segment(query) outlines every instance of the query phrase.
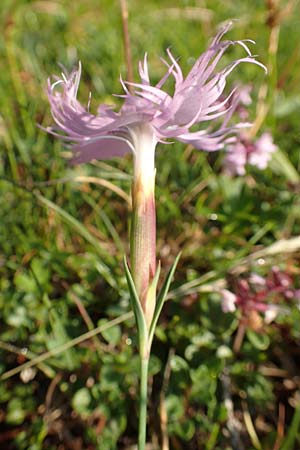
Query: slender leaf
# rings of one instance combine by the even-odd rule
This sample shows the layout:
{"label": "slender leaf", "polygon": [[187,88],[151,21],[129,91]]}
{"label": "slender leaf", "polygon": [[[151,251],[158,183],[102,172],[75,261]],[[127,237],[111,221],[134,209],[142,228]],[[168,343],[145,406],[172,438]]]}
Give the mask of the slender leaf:
{"label": "slender leaf", "polygon": [[133,279],[125,257],[124,258],[124,264],[126,277],[129,290],[130,298],[132,307],[135,317],[138,331],[140,351],[144,349],[147,344],[148,332],[146,323],[144,313],[142,309],[140,301],[136,291]]}
{"label": "slender leaf", "polygon": [[169,271],[162,287],[158,295],[156,305],[152,322],[150,328],[149,335],[149,339],[150,347],[152,342],[156,326],[162,309],[168,293],[172,279],[174,275],[177,265],[181,255],[181,251],[175,259],[174,262]]}

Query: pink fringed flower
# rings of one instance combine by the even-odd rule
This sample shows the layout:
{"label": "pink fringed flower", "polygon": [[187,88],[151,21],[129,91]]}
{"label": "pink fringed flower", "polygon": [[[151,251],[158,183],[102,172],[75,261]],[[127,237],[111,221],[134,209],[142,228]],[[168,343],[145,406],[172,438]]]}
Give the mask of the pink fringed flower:
{"label": "pink fringed flower", "polygon": [[[132,217],[130,247],[130,264],[135,288],[143,310],[147,326],[150,327],[155,309],[157,275],[155,238],[156,234],[154,189],[155,185],[155,149],[158,142],[171,138],[193,146],[198,149],[210,151],[221,149],[225,143],[232,142],[234,133],[242,124],[228,126],[232,108],[229,101],[235,91],[234,89],[225,97],[224,92],[227,76],[242,62],[253,63],[263,67],[252,55],[245,41],[221,40],[232,24],[227,24],[217,35],[206,52],[198,58],[188,75],[184,77],[177,61],[168,49],[169,62],[162,60],[167,68],[164,76],[155,86],[151,86],[148,71],[147,54],[139,65],[140,83],[121,82],[125,93],[121,96],[124,101],[120,111],[116,113],[109,105],[100,105],[95,116],[77,101],[77,94],[81,73],[81,66],[69,75],[64,74],[53,83],[48,82],[48,97],[50,102],[52,115],[56,124],[56,128],[48,128],[47,131],[70,143],[74,154],[73,163],[84,163],[96,159],[106,159],[132,152],[134,159],[134,167],[132,191]],[[234,61],[218,72],[216,67],[224,53],[229,47],[236,44],[241,45],[247,56]],[[174,78],[174,90],[172,96],[162,89],[169,76]],[[208,128],[207,123],[219,118],[223,116],[223,121],[219,127]],[[199,125],[199,131],[190,131],[194,125]],[[128,86],[131,86],[133,92],[129,91]]]}
{"label": "pink fringed flower", "polygon": [[[232,141],[232,135],[242,124],[227,127],[226,117],[230,115],[231,106],[227,106],[233,91],[225,98],[223,93],[226,85],[227,76],[242,62],[254,63],[263,67],[252,55],[245,41],[221,40],[231,26],[229,22],[216,36],[207,50],[197,60],[188,75],[184,78],[180,66],[169,50],[166,51],[171,62],[163,61],[167,68],[165,75],[155,86],[151,85],[148,73],[147,54],[139,65],[140,83],[121,82],[125,92],[123,105],[118,113],[107,105],[100,105],[96,115],[91,114],[88,109],[81,105],[76,98],[81,74],[81,66],[69,75],[64,74],[53,83],[48,83],[48,95],[54,120],[57,126],[53,128],[48,128],[47,131],[72,144],[74,155],[73,162],[78,163],[88,162],[94,159],[105,159],[123,155],[131,150],[137,160],[140,151],[138,141],[141,133],[145,132],[151,142],[153,152],[157,142],[170,138],[192,145],[198,149],[212,151],[220,149],[227,143]],[[216,66],[227,49],[234,44],[241,45],[248,55],[231,63],[219,72],[216,71]],[[191,127],[215,120],[222,115],[225,120],[218,129],[208,129],[206,124],[204,129],[197,131],[190,131]],[[166,81],[171,75],[175,81],[173,96],[162,89]],[[127,88],[130,84],[133,88],[133,94]],[[153,155],[149,155],[149,160],[153,159]]]}

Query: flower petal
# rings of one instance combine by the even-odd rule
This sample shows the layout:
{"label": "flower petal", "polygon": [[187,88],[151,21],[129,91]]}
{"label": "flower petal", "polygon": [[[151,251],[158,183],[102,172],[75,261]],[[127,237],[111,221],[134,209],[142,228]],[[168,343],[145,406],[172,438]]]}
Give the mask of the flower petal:
{"label": "flower petal", "polygon": [[97,138],[89,140],[85,143],[74,145],[72,149],[74,153],[74,157],[72,158],[71,163],[76,164],[89,162],[96,159],[110,159],[116,157],[122,157],[128,152],[132,151],[132,147],[131,143],[127,140],[117,136],[102,136]]}

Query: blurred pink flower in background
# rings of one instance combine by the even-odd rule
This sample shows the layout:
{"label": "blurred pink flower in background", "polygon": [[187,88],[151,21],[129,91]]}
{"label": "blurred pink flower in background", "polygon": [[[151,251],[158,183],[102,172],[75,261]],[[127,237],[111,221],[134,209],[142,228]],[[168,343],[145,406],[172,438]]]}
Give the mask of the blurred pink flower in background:
{"label": "blurred pink flower in background", "polygon": [[270,133],[265,132],[255,141],[253,151],[251,148],[248,154],[248,160],[249,164],[255,166],[260,169],[265,169],[267,166],[271,158],[271,154],[276,151],[277,147],[273,144],[273,139]]}
{"label": "blurred pink flower in background", "polygon": [[248,318],[253,312],[258,313],[263,313],[265,322],[269,323],[274,320],[279,312],[287,313],[287,309],[279,305],[281,300],[289,301],[295,299],[297,302],[300,298],[300,289],[295,289],[293,278],[286,272],[274,265],[266,278],[252,272],[247,279],[235,279],[232,285],[232,290],[224,289],[220,290],[222,311],[226,313],[231,312],[240,311],[243,317]]}
{"label": "blurred pink flower in background", "polygon": [[270,291],[273,295],[278,294],[282,295],[286,300],[294,299],[299,300],[300,298],[300,289],[294,289],[294,283],[293,278],[287,273],[281,270],[278,266],[273,266],[269,275],[266,280],[266,289]]}
{"label": "blurred pink flower in background", "polygon": [[232,292],[227,289],[223,289],[220,291],[221,297],[222,304],[221,302],[221,304],[223,312],[227,313],[236,311],[237,307],[236,306],[237,300],[237,296]]}
{"label": "blurred pink flower in background", "polygon": [[227,152],[223,161],[225,173],[232,176],[235,175],[244,175],[246,172],[246,165],[248,164],[256,167],[261,170],[266,168],[272,156],[272,153],[276,151],[277,147],[274,145],[271,133],[265,132],[255,141],[249,140],[245,135],[241,134],[237,141],[227,146]]}
{"label": "blurred pink flower in background", "polygon": [[[277,148],[270,133],[268,132],[263,133],[260,137],[255,140],[249,136],[246,132],[241,132],[232,142],[228,144],[223,162],[224,172],[231,176],[237,175],[241,176],[246,174],[246,164],[254,166],[262,170],[266,168],[272,156],[272,154]],[[247,107],[253,102],[250,95],[252,89],[250,85],[246,85],[244,86],[238,86],[233,96],[229,98],[228,103],[226,106],[230,111],[226,119],[228,122],[229,117],[235,115],[242,121],[248,120],[249,114]]]}

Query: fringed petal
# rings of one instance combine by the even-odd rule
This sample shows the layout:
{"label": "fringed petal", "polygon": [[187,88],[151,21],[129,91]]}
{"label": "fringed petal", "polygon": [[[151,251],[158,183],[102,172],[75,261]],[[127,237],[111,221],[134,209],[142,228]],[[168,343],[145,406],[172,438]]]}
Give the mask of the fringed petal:
{"label": "fringed petal", "polygon": [[72,164],[76,164],[89,162],[96,159],[104,160],[107,159],[111,159],[115,157],[123,157],[127,153],[133,150],[132,145],[128,140],[120,137],[114,136],[100,136],[95,138],[87,140],[86,143],[82,142],[81,144],[75,144],[72,148],[74,155],[71,161]]}
{"label": "fringed petal", "polygon": [[[188,75],[184,78],[178,61],[167,48],[168,61],[162,60],[167,67],[167,71],[154,87],[150,83],[147,58],[147,52],[139,65],[140,83],[125,82],[120,76],[120,83],[124,90],[124,95],[118,95],[124,102],[119,112],[115,112],[110,105],[100,105],[95,116],[89,112],[89,99],[87,108],[83,107],[77,99],[77,95],[81,73],[81,64],[69,74],[64,71],[60,77],[54,77],[53,83],[48,82],[48,96],[54,121],[57,126],[45,129],[50,133],[71,144],[74,152],[73,162],[82,163],[95,159],[105,159],[123,155],[130,151],[134,152],[131,129],[140,129],[139,124],[149,124],[155,135],[155,140],[161,142],[165,139],[174,138],[185,143],[192,144],[195,148],[209,151],[220,150],[225,144],[232,143],[239,128],[249,124],[228,125],[240,99],[234,88],[228,95],[224,95],[227,78],[238,65],[244,62],[255,64],[265,69],[263,65],[255,59],[248,46],[249,40],[230,41],[222,39],[232,26],[232,22],[228,22],[218,33],[206,51],[197,59]],[[233,45],[239,45],[246,53],[245,57],[237,59],[218,72],[216,68],[226,50]],[[175,83],[173,96],[161,89],[170,77],[174,77]],[[207,130],[207,122],[212,122],[223,116],[223,122],[218,128],[211,126]],[[199,126],[200,131],[189,131],[192,126]],[[133,94],[127,87],[133,87]]]}

